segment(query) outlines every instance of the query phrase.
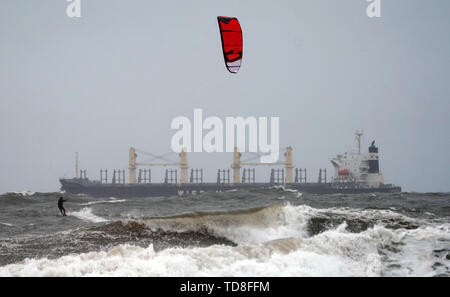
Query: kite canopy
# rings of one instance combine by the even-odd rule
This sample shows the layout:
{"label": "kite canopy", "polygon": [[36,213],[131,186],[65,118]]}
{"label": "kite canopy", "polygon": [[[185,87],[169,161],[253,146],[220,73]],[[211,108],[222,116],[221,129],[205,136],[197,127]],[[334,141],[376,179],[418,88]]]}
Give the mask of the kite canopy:
{"label": "kite canopy", "polygon": [[242,59],[243,46],[242,31],[239,22],[237,18],[231,17],[217,16],[218,20],[222,43],[222,48],[226,66],[229,72],[233,73],[237,73],[241,65]]}

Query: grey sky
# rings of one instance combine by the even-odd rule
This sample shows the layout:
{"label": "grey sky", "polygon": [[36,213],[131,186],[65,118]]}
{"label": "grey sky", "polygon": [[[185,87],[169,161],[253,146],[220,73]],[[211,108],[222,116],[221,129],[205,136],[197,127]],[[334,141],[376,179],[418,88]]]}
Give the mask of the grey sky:
{"label": "grey sky", "polygon": [[[295,166],[309,169],[311,179],[315,180],[319,168],[332,169],[329,159],[335,155],[356,147],[353,132],[358,129],[364,129],[363,150],[375,139],[380,149],[380,166],[386,182],[401,185],[407,191],[450,191],[450,139],[448,130],[450,126],[450,36],[449,1],[382,0],[382,18],[370,20],[366,15],[367,2],[363,0],[253,1],[214,1],[82,0],[82,19],[69,19],[65,12],[68,2],[61,0],[42,1],[2,0],[0,9],[0,192],[25,190],[54,191],[59,189],[58,176],[73,176],[74,152],[79,151],[81,164],[91,178],[98,178],[100,168],[127,169],[129,146],[160,154],[170,151],[170,140],[175,131],[170,129],[170,121],[177,116],[193,117],[193,108],[202,108],[205,116],[280,116],[280,146],[293,145]],[[236,76],[227,72],[224,65],[216,19],[218,15],[238,17],[244,32],[244,57],[240,72]],[[231,153],[202,154],[192,153],[188,156],[191,167],[203,167],[208,180],[214,182],[217,168],[230,167]],[[260,179],[268,178],[268,168],[256,170]],[[154,171],[154,180],[162,179],[162,169]]]}

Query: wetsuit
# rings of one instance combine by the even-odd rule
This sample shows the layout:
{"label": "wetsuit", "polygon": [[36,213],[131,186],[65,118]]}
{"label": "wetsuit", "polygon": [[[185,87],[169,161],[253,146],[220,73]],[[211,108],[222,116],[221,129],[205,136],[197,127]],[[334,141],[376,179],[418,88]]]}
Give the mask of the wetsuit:
{"label": "wetsuit", "polygon": [[58,207],[60,211],[63,216],[66,216],[66,212],[64,206],[63,207],[63,202],[67,201],[68,200],[63,200],[62,196],[58,201]]}

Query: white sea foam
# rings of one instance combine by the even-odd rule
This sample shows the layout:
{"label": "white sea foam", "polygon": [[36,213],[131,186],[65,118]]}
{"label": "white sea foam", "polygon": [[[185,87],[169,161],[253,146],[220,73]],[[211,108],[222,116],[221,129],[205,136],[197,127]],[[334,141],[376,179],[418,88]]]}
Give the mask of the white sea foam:
{"label": "white sea foam", "polygon": [[299,198],[303,196],[303,194],[297,190],[293,189],[286,188],[285,186],[281,185],[275,185],[269,188],[270,189],[276,189],[286,191],[284,192],[296,193],[296,197]]}
{"label": "white sea foam", "polygon": [[125,199],[119,200],[120,199],[111,198],[110,200],[106,200],[92,201],[84,203],[80,203],[77,205],[86,206],[98,204],[107,203],[119,203],[126,202],[126,200]]}
{"label": "white sea foam", "polygon": [[0,224],[10,227],[11,227],[14,225],[9,223],[0,222]]}
{"label": "white sea foam", "polygon": [[[412,230],[406,230],[402,229],[394,231],[397,240],[398,246],[394,246],[400,251],[394,253],[390,248],[385,251],[389,259],[389,271],[390,275],[399,276],[430,276],[448,273],[450,270],[450,262],[446,258],[446,252],[440,255],[433,253],[433,251],[450,249],[450,224],[444,224],[436,226],[427,226]],[[435,266],[436,262],[439,265]]]}
{"label": "white sea foam", "polygon": [[121,245],[106,252],[93,252],[85,254],[65,256],[54,260],[42,259],[38,260],[28,259],[19,264],[13,264],[0,268],[0,276],[246,276],[251,275],[266,276],[275,275],[279,276],[304,275],[331,275],[335,276],[364,274],[362,269],[355,273],[359,267],[353,263],[344,261],[336,257],[298,250],[288,253],[272,250],[263,246],[243,247],[213,246],[205,248],[182,249],[174,248],[167,249],[160,252],[155,252],[152,246],[147,248],[125,245]]}
{"label": "white sea foam", "polygon": [[[345,232],[345,223],[337,228],[309,238],[286,238],[257,244],[241,245],[235,247],[216,245],[204,248],[170,248],[156,252],[151,245],[146,248],[128,245],[120,245],[105,251],[66,256],[56,259],[27,259],[19,263],[0,267],[0,276],[381,276],[400,275],[425,276],[437,274],[430,266],[432,258],[428,250],[418,249],[423,243],[418,245],[413,242],[425,239],[432,247],[437,237],[443,236],[447,229],[391,230],[378,225],[361,233],[351,233]],[[403,247],[399,255],[401,269],[393,270],[384,263],[378,250],[382,247],[396,242]]]}
{"label": "white sea foam", "polygon": [[31,196],[35,194],[35,192],[26,190],[24,191],[19,191],[7,192],[10,193],[15,194],[23,196]]}
{"label": "white sea foam", "polygon": [[69,216],[73,216],[78,218],[84,221],[88,222],[97,223],[109,221],[96,215],[92,213],[92,209],[87,207],[83,208],[81,210],[68,213]]}
{"label": "white sea foam", "polygon": [[298,191],[298,190],[286,188],[285,186],[281,185],[275,185],[268,188],[271,189],[275,189],[282,190],[288,192],[297,193]]}

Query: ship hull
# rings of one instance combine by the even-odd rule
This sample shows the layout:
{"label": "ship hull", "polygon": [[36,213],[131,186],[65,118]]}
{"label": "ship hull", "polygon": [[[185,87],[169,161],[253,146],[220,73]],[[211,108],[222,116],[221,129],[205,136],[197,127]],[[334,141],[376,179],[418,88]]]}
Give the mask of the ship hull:
{"label": "ship hull", "polygon": [[[197,184],[170,184],[160,183],[138,184],[104,184],[95,182],[85,179],[60,179],[61,185],[61,190],[74,194],[85,194],[94,197],[115,197],[120,198],[143,197],[163,197],[176,195],[181,196],[192,193],[228,191],[238,189],[251,189],[272,187],[277,185],[268,183],[230,184],[205,183]],[[388,193],[401,192],[401,187],[387,186],[375,188],[366,188],[355,185],[335,185],[331,183],[293,183],[282,185],[287,189],[292,189],[301,192],[316,194],[331,194],[340,193],[347,194],[370,193]]]}

